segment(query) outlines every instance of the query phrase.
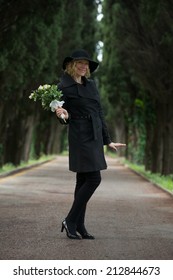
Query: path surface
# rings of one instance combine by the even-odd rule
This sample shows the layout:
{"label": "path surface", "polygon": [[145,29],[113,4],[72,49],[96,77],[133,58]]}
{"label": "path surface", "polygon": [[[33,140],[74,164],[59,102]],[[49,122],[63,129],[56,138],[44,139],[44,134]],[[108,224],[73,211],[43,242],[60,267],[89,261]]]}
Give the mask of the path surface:
{"label": "path surface", "polygon": [[34,259],[55,260],[83,259],[90,260],[125,260],[129,259],[164,260],[173,260],[173,197],[145,180],[122,165],[115,159],[107,158],[108,166],[108,170],[102,172],[102,182],[89,203],[86,220],[88,231],[95,235],[96,240],[71,240],[66,237],[65,233],[60,233],[61,222],[68,211],[72,201],[73,195],[75,176],[73,172],[68,171],[68,159],[65,157],[58,157],[54,161],[44,164],[36,168],[31,169],[12,176],[0,179],[0,259],[4,260],[13,259],[36,260]]}

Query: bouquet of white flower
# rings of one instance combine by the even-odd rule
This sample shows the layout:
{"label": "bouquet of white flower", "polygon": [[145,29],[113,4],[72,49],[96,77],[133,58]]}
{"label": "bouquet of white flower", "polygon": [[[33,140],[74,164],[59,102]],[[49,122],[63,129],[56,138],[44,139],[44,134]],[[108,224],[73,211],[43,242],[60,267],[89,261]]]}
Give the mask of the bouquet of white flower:
{"label": "bouquet of white flower", "polygon": [[[30,94],[29,98],[34,100],[35,101],[39,100],[40,101],[43,108],[43,109],[48,110],[52,109],[51,110],[52,112],[56,112],[55,111],[58,107],[62,107],[64,103],[64,101],[60,101],[60,100],[62,96],[62,92],[59,90],[58,89],[57,85],[52,85],[44,84],[46,85],[41,85],[35,90]],[[62,113],[61,118],[64,119],[64,114],[63,115]]]}

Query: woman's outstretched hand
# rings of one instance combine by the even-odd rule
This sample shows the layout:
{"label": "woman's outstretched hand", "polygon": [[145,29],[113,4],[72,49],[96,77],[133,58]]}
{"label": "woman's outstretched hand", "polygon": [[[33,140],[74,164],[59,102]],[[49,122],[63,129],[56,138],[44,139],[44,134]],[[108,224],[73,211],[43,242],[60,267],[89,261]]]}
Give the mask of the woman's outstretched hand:
{"label": "woman's outstretched hand", "polygon": [[108,144],[109,147],[117,151],[119,147],[124,147],[127,145],[122,143],[118,143],[110,142],[112,143]]}

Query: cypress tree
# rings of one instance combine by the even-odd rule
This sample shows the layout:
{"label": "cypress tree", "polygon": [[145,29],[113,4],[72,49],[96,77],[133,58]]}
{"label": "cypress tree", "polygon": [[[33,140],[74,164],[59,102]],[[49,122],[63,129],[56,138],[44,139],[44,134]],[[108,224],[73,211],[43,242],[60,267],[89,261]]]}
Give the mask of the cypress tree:
{"label": "cypress tree", "polygon": [[[171,108],[173,104],[173,98],[172,61],[173,57],[172,52],[172,42],[173,38],[172,25],[172,11],[170,1],[133,1],[116,1],[104,2],[105,8],[105,17],[107,27],[110,31],[112,41],[105,42],[105,62],[113,73],[115,73],[116,85],[114,81],[112,90],[116,95],[113,105],[117,106],[117,102],[126,105],[126,110],[124,110],[130,118],[130,127],[126,119],[126,125],[129,130],[133,123],[136,124],[134,132],[133,128],[129,144],[138,140],[136,148],[138,149],[140,141],[146,140],[146,144],[143,156],[146,166],[154,172],[160,172],[163,174],[168,174],[172,173],[173,149],[171,144],[173,136],[171,128],[173,124],[173,117]],[[140,126],[145,128],[144,134],[140,133]],[[110,8],[111,14],[108,19],[108,10]],[[120,99],[117,101],[117,94],[118,90]],[[142,140],[140,135],[147,136],[147,137]],[[135,132],[138,132],[137,139]],[[116,76],[121,77],[116,80]],[[111,94],[109,89],[109,99]],[[128,108],[132,108],[129,113]]]}
{"label": "cypress tree", "polygon": [[39,0],[27,1],[2,0],[0,3],[0,13],[1,17],[0,30],[0,42],[1,46],[0,61],[0,156],[0,165],[10,161],[17,166],[21,160],[28,160],[32,145],[38,158],[43,153],[55,153],[59,151],[61,146],[61,137],[62,127],[57,120],[54,114],[43,111],[40,105],[31,102],[28,98],[32,90],[36,88],[41,84],[50,83],[58,83],[61,73],[61,68],[63,58],[76,48],[87,48],[93,55],[95,48],[95,41],[94,37],[96,8],[95,1],[87,0],[80,1],[54,0]]}

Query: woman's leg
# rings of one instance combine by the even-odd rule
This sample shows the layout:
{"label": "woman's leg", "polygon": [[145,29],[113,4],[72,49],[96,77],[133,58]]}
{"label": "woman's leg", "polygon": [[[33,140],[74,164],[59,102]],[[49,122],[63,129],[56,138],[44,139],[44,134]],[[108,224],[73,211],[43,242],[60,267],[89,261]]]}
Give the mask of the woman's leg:
{"label": "woman's leg", "polygon": [[[77,173],[76,177],[76,181],[75,196],[76,197],[78,192],[85,182],[86,181],[85,174],[86,173]],[[78,225],[84,224],[85,216],[86,209],[86,205],[85,204],[82,208],[80,213],[78,217],[77,224]]]}
{"label": "woman's leg", "polygon": [[74,202],[70,211],[66,218],[66,221],[74,224],[77,225],[77,223],[84,223],[85,212],[87,203],[96,189],[99,185],[101,181],[101,176],[100,171],[94,171],[96,172],[78,173],[77,174],[77,181],[76,185]]}

